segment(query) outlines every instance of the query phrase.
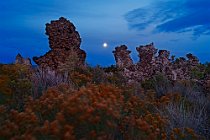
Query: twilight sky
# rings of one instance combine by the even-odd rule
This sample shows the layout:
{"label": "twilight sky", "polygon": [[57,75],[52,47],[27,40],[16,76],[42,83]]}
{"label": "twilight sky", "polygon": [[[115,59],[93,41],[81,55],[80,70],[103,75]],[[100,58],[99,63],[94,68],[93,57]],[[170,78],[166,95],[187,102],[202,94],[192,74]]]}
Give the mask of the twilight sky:
{"label": "twilight sky", "polygon": [[[114,58],[112,52],[116,46],[124,44],[127,45],[132,52],[132,58],[136,61],[138,60],[135,48],[140,45],[144,45],[153,42],[158,49],[168,49],[173,55],[180,56],[185,56],[186,53],[192,53],[199,57],[202,62],[210,61],[210,0],[108,0],[104,1],[100,0],[47,0],[0,0],[0,20],[0,63],[9,63],[13,62],[17,53],[21,53],[25,57],[30,57],[44,55],[49,49],[48,40],[45,34],[45,24],[62,16],[73,22],[82,39],[82,43],[81,48],[85,50],[87,54],[87,62],[92,65],[98,64],[103,66],[115,64]],[[102,45],[105,41],[108,43],[108,47],[103,49]]]}

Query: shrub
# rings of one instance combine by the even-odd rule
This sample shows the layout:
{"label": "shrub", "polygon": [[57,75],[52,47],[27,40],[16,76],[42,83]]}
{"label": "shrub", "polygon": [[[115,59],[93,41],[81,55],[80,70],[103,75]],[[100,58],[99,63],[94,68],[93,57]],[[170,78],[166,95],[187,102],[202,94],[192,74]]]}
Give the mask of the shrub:
{"label": "shrub", "polygon": [[203,79],[204,77],[204,72],[203,72],[198,69],[195,68],[190,71],[191,73],[190,72],[190,77],[193,79]]}
{"label": "shrub", "polygon": [[[209,99],[202,93],[200,88],[195,82],[189,81],[178,81],[173,84],[162,74],[156,75],[150,79],[140,83],[127,84],[119,69],[104,70],[100,67],[93,68],[89,67],[77,67],[65,76],[60,73],[59,74],[52,71],[39,71],[31,74],[31,73],[18,66],[12,65],[8,66],[0,66],[0,93],[6,97],[0,96],[2,105],[0,107],[0,139],[92,139],[113,139],[117,140],[130,139],[136,140],[141,139],[152,139],[156,140],[165,139],[201,139],[203,135],[207,140],[209,137],[209,116],[208,118]],[[35,95],[35,84],[41,85],[40,95]],[[33,88],[34,94],[31,94]]]}
{"label": "shrub", "polygon": [[1,101],[1,102],[5,103],[7,102],[10,107],[14,108],[18,108],[19,110],[23,109],[24,104],[25,100],[26,97],[32,95],[31,84],[30,78],[31,72],[30,67],[29,67],[25,65],[13,64],[11,65],[3,65],[0,70],[0,94],[2,94],[3,98]]}

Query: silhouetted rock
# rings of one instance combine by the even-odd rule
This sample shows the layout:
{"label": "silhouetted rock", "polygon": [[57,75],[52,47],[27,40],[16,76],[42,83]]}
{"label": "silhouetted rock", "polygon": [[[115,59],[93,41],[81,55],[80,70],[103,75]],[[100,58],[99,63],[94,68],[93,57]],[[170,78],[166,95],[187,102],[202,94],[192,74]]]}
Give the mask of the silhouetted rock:
{"label": "silhouetted rock", "polygon": [[115,50],[113,51],[115,58],[117,67],[128,67],[132,65],[133,65],[133,61],[130,56],[131,51],[127,50],[127,46],[126,45],[122,45],[120,46],[115,48]]}
{"label": "silhouetted rock", "polygon": [[189,64],[193,66],[195,66],[199,64],[199,59],[195,56],[190,53],[185,56],[189,59],[188,60]]}
{"label": "silhouetted rock", "polygon": [[27,58],[25,59],[18,53],[15,60],[15,64],[21,64],[31,66],[32,65],[31,62],[30,58]]}
{"label": "silhouetted rock", "polygon": [[155,60],[154,66],[155,64],[155,71],[158,72],[156,71],[163,73],[167,73],[167,72],[169,68],[170,62],[169,58],[170,54],[170,52],[166,50],[159,50],[157,58],[156,56],[155,58],[154,62]]}
{"label": "silhouetted rock", "polygon": [[143,77],[140,79],[144,80],[151,77],[151,76],[154,72],[155,58],[155,54],[157,53],[157,49],[155,48],[153,43],[151,43],[149,44],[144,46],[140,46],[136,48],[136,49],[139,54],[138,57],[139,55],[139,62],[137,64],[137,69],[139,74],[135,74],[139,76],[142,75],[141,77]]}
{"label": "silhouetted rock", "polygon": [[51,21],[51,23],[47,23],[46,26],[46,35],[48,35],[49,43],[51,50],[44,55],[45,56],[38,57],[34,57],[33,59],[39,66],[44,67],[48,67],[54,70],[58,68],[58,64],[59,65],[63,63],[66,62],[67,58],[73,53],[71,52],[76,52],[79,62],[80,65],[84,65],[85,64],[86,52],[80,49],[81,39],[79,34],[76,30],[75,26],[68,20],[62,17],[58,19],[60,20]]}
{"label": "silhouetted rock", "polygon": [[200,70],[199,65],[199,59],[191,54],[187,54],[187,56],[188,60],[182,57],[178,58],[174,61],[174,57],[171,57],[172,60],[170,60],[170,52],[166,50],[159,50],[158,55],[159,56],[156,56],[157,50],[154,46],[154,44],[152,43],[147,45],[137,47],[136,49],[139,54],[139,61],[135,64],[133,64],[133,60],[129,57],[130,51],[127,51],[127,46],[116,47],[114,53],[117,66],[118,66],[125,69],[123,69],[123,74],[128,80],[129,81],[135,81],[140,82],[150,78],[155,75],[161,73],[167,77],[171,80],[187,80],[192,79],[192,71],[195,70]]}
{"label": "silhouetted rock", "polygon": [[139,54],[138,57],[139,55],[139,62],[147,64],[151,64],[151,63],[154,59],[156,52],[157,54],[157,49],[155,48],[153,43],[143,46],[140,46],[136,48],[136,49]]}

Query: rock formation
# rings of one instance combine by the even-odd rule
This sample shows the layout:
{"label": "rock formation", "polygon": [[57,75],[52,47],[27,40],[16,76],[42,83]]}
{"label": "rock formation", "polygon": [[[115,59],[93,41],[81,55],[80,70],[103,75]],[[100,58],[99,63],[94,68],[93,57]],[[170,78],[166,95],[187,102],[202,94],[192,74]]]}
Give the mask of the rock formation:
{"label": "rock formation", "polygon": [[154,70],[154,67],[153,67],[155,60],[155,54],[157,53],[157,49],[155,48],[153,43],[151,43],[151,44],[143,46],[140,46],[136,48],[136,49],[139,54],[138,57],[139,55],[139,62],[137,63],[137,67],[138,71],[141,71],[143,75],[143,77],[150,77],[152,74]]}
{"label": "rock formation", "polygon": [[154,62],[155,67],[155,71],[158,72],[166,74],[169,70],[170,68],[170,62],[169,55],[170,57],[170,52],[166,50],[159,50],[157,58],[156,56]]}
{"label": "rock formation", "polygon": [[85,64],[86,52],[80,49],[81,39],[79,34],[76,30],[74,25],[68,20],[62,17],[58,19],[60,20],[51,21],[51,23],[47,23],[46,26],[46,35],[48,35],[49,43],[51,50],[44,55],[45,56],[38,57],[34,57],[33,59],[39,66],[47,68],[51,68],[53,70],[57,69],[59,65],[65,63],[63,62],[67,61],[69,56],[71,56],[72,52],[74,52],[76,53],[79,60],[79,65],[83,65]]}
{"label": "rock formation", "polygon": [[175,62],[173,64],[172,69],[176,72],[177,78],[177,79],[182,80],[187,80],[191,79],[191,75],[192,71],[197,69],[199,72],[198,68],[199,62],[198,58],[190,53],[191,54],[188,54],[186,55],[187,59],[186,59],[183,57],[177,58]]}
{"label": "rock formation", "polygon": [[120,46],[115,48],[115,50],[113,51],[116,62],[117,67],[123,67],[121,68],[125,67],[128,67],[132,65],[133,65],[133,61],[130,56],[131,51],[127,50],[127,46],[126,45],[122,45]]}
{"label": "rock formation", "polygon": [[155,55],[157,52],[157,48],[156,50],[153,43],[151,43],[151,44],[143,46],[140,46],[136,48],[136,49],[139,54],[138,57],[139,55],[139,62],[142,64],[151,65],[153,60],[154,60]]}
{"label": "rock formation", "polygon": [[[128,80],[129,81],[135,81],[140,82],[150,78],[154,75],[161,73],[169,78],[169,79],[174,80],[184,80],[191,79],[191,71],[196,68],[198,70],[199,61],[196,57],[191,54],[186,54],[187,60],[185,58],[181,57],[174,60],[174,56],[170,58],[170,52],[166,50],[159,50],[158,55],[159,56],[156,56],[157,50],[154,46],[154,44],[152,43],[147,45],[137,47],[136,49],[139,54],[139,61],[135,64],[129,62],[133,62],[129,55],[132,52],[128,50],[126,46],[116,47],[114,53],[117,67],[125,68],[124,69],[123,74]],[[128,63],[129,67],[126,65]]]}
{"label": "rock formation", "polygon": [[25,59],[18,53],[15,60],[15,64],[21,64],[31,66],[32,65],[31,62],[30,58],[27,58]]}
{"label": "rock formation", "polygon": [[188,58],[188,63],[192,66],[196,66],[200,63],[199,62],[198,58],[190,53],[185,56]]}

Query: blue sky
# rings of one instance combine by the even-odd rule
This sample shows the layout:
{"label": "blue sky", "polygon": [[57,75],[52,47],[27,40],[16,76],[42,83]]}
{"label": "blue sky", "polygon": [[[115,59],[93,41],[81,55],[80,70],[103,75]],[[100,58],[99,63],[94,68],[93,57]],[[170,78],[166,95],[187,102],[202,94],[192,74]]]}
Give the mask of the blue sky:
{"label": "blue sky", "polygon": [[[0,25],[0,63],[9,63],[13,62],[17,53],[21,53],[25,57],[30,57],[44,55],[49,49],[48,40],[45,34],[45,24],[62,16],[67,18],[72,22],[73,22],[79,32],[82,39],[82,43],[81,48],[85,50],[87,54],[87,62],[92,65],[98,64],[103,66],[110,65],[115,63],[112,52],[116,46],[124,44],[127,45],[132,52],[132,57],[136,62],[138,59],[135,49],[137,46],[147,44],[153,42],[158,49],[166,49],[178,57],[190,52],[198,56],[202,63],[210,60],[210,0],[124,0],[108,0],[104,1],[94,0],[37,0],[6,0],[4,1],[0,1],[0,16],[1,20]],[[109,46],[105,48],[102,47],[103,42],[107,42]]]}

